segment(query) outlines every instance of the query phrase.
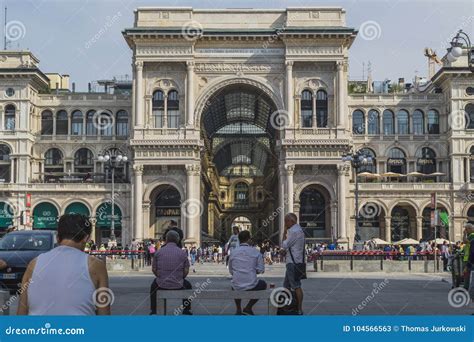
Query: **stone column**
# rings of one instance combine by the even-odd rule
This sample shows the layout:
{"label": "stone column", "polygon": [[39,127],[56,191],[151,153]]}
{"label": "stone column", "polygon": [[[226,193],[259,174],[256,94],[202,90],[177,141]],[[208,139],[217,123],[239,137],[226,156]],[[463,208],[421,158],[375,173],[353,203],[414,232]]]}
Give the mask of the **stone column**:
{"label": "stone column", "polygon": [[337,190],[338,204],[338,243],[348,243],[347,223],[346,219],[347,203],[346,199],[347,191],[346,182],[346,178],[348,174],[348,165],[339,165],[337,170],[338,172],[338,186]]}
{"label": "stone column", "polygon": [[194,62],[188,62],[186,63],[187,69],[187,81],[186,86],[187,84],[186,93],[186,110],[187,122],[187,126],[194,126]]}
{"label": "stone column", "polygon": [[293,66],[293,61],[287,61],[286,64],[286,102],[289,119],[289,127],[290,125],[290,128],[294,121],[294,102],[293,97],[294,93],[293,88],[293,74],[292,70]]}
{"label": "stone column", "polygon": [[[142,205],[143,213],[143,218],[144,234],[144,238],[155,238],[155,236],[150,236],[149,232],[150,230],[150,205],[151,205],[150,201],[144,201]],[[155,232],[154,232],[155,234],[157,233]]]}
{"label": "stone column", "polygon": [[132,204],[134,207],[134,218],[133,223],[135,228],[134,231],[134,236],[138,241],[142,241],[144,237],[143,217],[142,206],[142,185],[143,165],[134,165],[133,169],[134,171],[134,195],[132,198]]}
{"label": "stone column", "polygon": [[281,165],[279,168],[278,192],[278,198],[279,202],[278,211],[278,218],[279,216],[278,222],[279,236],[280,244],[281,244],[283,236],[284,229],[285,203],[286,200],[285,195],[285,171],[284,169]]}
{"label": "stone column", "polygon": [[285,213],[289,213],[294,211],[294,183],[293,179],[295,167],[295,165],[291,164],[287,164],[286,167],[286,208]]}
{"label": "stone column", "polygon": [[385,241],[389,242],[389,243],[393,242],[391,240],[391,216],[385,216]]}
{"label": "stone column", "polygon": [[418,240],[422,239],[422,234],[423,220],[423,216],[417,216],[416,219],[416,239]]}
{"label": "stone column", "polygon": [[97,239],[96,234],[96,218],[94,217],[95,218],[91,218],[90,223],[91,221],[92,228],[91,235],[91,239],[93,239],[96,243],[100,241],[100,239]]}
{"label": "stone column", "polygon": [[185,240],[195,242],[199,247],[201,243],[201,217],[203,213],[204,207],[203,203],[201,202],[200,189],[201,191],[200,176],[201,170],[199,164],[188,164],[186,167],[186,173],[187,177],[186,184],[186,200],[182,205],[183,215],[186,220]]}
{"label": "stone column", "polygon": [[135,64],[136,88],[135,86],[135,113],[136,117],[135,119],[135,123],[137,127],[143,127],[143,119],[144,115],[143,106],[144,99],[143,92],[143,61],[136,61]]}
{"label": "stone column", "polygon": [[[331,237],[337,239],[340,235],[338,230],[339,229],[335,229],[335,221],[336,223],[338,219],[338,205],[337,201],[331,201],[330,207],[331,213]],[[334,229],[336,230],[335,232]]]}
{"label": "stone column", "polygon": [[470,168],[470,157],[467,157],[466,162],[467,162],[466,164],[467,178],[466,182],[469,183],[470,183],[471,179]]}
{"label": "stone column", "polygon": [[345,95],[346,91],[346,86],[347,86],[344,75],[344,67],[345,63],[343,61],[339,61],[336,63],[337,71],[337,83],[338,87],[337,102],[337,127],[345,129],[346,125],[345,118],[346,113],[345,108],[345,103],[346,99]]}
{"label": "stone column", "polygon": [[10,183],[16,183],[17,181],[16,174],[15,176],[15,171],[16,157],[10,157]]}

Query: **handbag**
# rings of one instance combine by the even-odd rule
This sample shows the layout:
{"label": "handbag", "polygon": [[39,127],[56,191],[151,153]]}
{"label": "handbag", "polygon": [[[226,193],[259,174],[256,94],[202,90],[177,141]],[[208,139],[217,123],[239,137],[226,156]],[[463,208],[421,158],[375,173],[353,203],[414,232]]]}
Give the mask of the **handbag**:
{"label": "handbag", "polygon": [[300,280],[307,279],[306,269],[305,254],[305,248],[303,248],[303,263],[296,263],[293,256],[291,251],[291,247],[287,250],[289,250],[290,256],[296,269]]}

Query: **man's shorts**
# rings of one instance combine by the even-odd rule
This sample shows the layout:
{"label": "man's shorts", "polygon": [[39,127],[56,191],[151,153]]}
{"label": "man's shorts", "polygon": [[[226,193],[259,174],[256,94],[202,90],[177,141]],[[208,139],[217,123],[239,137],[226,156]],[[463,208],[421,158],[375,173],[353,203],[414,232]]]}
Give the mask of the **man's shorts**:
{"label": "man's shorts", "polygon": [[291,263],[287,263],[286,266],[286,270],[284,282],[284,287],[293,290],[299,288],[301,288],[301,280],[296,267],[295,264]]}
{"label": "man's shorts", "polygon": [[[267,283],[262,279],[258,279],[258,281],[255,287],[251,289],[245,290],[246,291],[257,291],[266,290],[267,288]],[[234,290],[233,287],[232,290]]]}

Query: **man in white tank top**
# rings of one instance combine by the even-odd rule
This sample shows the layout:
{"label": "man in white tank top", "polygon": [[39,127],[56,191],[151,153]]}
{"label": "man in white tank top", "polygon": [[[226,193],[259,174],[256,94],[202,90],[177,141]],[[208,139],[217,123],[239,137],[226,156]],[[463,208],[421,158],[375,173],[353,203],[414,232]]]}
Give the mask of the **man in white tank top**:
{"label": "man in white tank top", "polygon": [[85,246],[90,237],[92,226],[88,218],[78,214],[65,214],[59,219],[58,228],[58,238],[59,246],[50,251],[39,256],[30,262],[22,280],[24,290],[21,295],[17,313],[19,315],[110,315],[110,306],[113,299],[113,293],[109,288],[107,271],[104,262],[83,252]]}

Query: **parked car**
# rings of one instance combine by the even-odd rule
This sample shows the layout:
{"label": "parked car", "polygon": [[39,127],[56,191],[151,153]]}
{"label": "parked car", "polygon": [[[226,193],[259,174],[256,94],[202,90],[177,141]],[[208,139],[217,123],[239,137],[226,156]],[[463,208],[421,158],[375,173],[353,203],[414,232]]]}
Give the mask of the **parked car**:
{"label": "parked car", "polygon": [[25,230],[21,231],[14,231],[6,234],[0,241],[0,287],[10,290],[13,294],[21,288],[21,282],[29,262],[41,254],[53,249],[57,243],[57,232],[49,230]]}

